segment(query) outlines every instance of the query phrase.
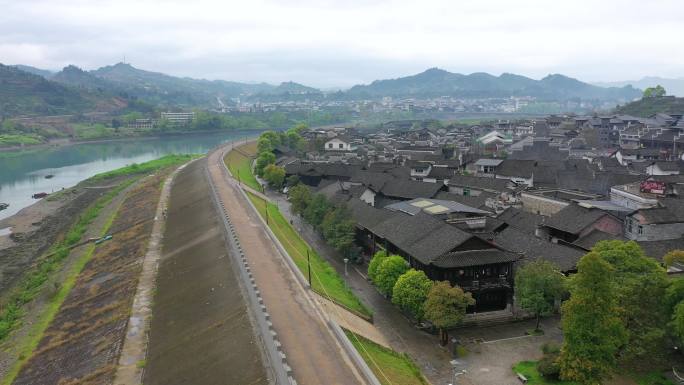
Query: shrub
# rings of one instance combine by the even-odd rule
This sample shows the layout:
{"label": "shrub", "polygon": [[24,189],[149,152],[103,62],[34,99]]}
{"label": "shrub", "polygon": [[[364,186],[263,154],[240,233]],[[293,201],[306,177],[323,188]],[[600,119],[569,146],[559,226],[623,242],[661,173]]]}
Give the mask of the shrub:
{"label": "shrub", "polygon": [[384,259],[388,257],[387,251],[382,250],[375,253],[373,257],[369,263],[368,270],[368,276],[370,280],[374,282],[378,268]]}
{"label": "shrub", "polygon": [[558,353],[551,353],[549,354],[545,354],[542,359],[538,361],[536,367],[539,374],[545,378],[555,380],[559,380],[560,367],[557,361],[558,357]]}

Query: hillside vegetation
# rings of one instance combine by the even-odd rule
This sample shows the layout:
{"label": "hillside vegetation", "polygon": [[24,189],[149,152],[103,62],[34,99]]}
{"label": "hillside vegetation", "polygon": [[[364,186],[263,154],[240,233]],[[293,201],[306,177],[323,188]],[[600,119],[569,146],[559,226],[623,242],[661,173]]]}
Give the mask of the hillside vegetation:
{"label": "hillside vegetation", "polygon": [[559,74],[549,75],[539,81],[524,76],[507,73],[498,76],[494,76],[487,73],[473,73],[468,75],[453,73],[437,68],[433,68],[416,75],[394,79],[378,80],[368,85],[358,85],[353,87],[347,92],[347,96],[364,96],[368,97],[391,96],[437,96],[484,97],[533,96],[539,98],[553,100],[565,100],[574,98],[589,99],[617,100],[621,99],[631,100],[641,95],[640,91],[630,86],[605,88],[596,86]]}
{"label": "hillside vegetation", "polygon": [[658,113],[684,113],[684,98],[680,98],[672,96],[666,96],[662,97],[656,97],[644,98],[627,104],[623,106],[620,106],[614,111],[618,114],[623,114],[641,117],[648,117]]}

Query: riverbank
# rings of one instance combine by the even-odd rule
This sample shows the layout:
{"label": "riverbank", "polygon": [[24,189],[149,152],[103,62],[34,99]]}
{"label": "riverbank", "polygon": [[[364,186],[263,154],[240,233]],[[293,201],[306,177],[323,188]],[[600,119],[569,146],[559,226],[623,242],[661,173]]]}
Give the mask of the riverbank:
{"label": "riverbank", "polygon": [[16,146],[0,146],[0,158],[8,153],[48,149],[83,144],[111,143],[128,141],[133,140],[157,140],[166,138],[187,137],[227,133],[241,133],[250,134],[244,136],[245,139],[255,137],[266,129],[251,129],[249,130],[210,130],[188,131],[177,131],[165,133],[155,132],[151,132],[148,134],[143,133],[140,135],[130,135],[118,137],[107,137],[92,139],[84,139],[64,138],[54,139],[44,143],[31,144]]}
{"label": "riverbank", "polygon": [[[162,169],[170,169],[193,158],[189,155],[165,157],[134,168],[130,167],[98,178],[89,178],[73,188],[59,192],[22,210],[18,214],[0,221],[0,227],[11,226],[11,234],[0,237],[0,272],[1,276],[0,309],[0,323],[3,327],[0,334],[0,377],[14,376],[18,373],[17,359],[21,361],[28,359],[65,299],[74,285],[79,274],[95,251],[92,238],[102,236],[109,227],[130,186],[145,174],[156,173],[163,177]],[[139,211],[125,213],[126,220],[135,220]],[[153,198],[155,194],[145,193],[148,197]],[[159,184],[153,181],[152,186],[156,188]]]}

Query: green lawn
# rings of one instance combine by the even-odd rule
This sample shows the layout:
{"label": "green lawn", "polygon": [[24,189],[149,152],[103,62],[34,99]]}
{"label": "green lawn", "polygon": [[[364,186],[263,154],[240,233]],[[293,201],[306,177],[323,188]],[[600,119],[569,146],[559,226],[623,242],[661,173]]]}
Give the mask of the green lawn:
{"label": "green lawn", "polygon": [[170,166],[180,165],[200,156],[195,154],[170,154],[160,158],[139,164],[134,163],[130,165],[114,170],[107,172],[98,174],[92,177],[93,180],[100,180],[125,175],[130,175],[146,173],[151,173]]}
{"label": "green lawn", "polygon": [[[528,385],[579,385],[575,382],[569,381],[558,381],[548,380],[542,377],[538,372],[536,368],[537,361],[522,361],[513,366],[513,371],[517,373],[521,373],[528,378]],[[655,372],[644,374],[626,374],[625,377],[634,379],[638,385],[673,385],[675,384],[660,373]]]}
{"label": "green lawn", "polygon": [[578,385],[577,383],[569,381],[557,381],[546,379],[539,374],[536,368],[537,361],[522,361],[513,366],[514,372],[523,374],[528,380],[528,385]]}
{"label": "green lawn", "polygon": [[427,385],[428,383],[422,375],[419,369],[408,355],[401,354],[377,344],[355,333],[345,330],[347,336],[364,360],[374,373],[382,385]]}
{"label": "green lawn", "polygon": [[230,151],[225,157],[224,161],[234,178],[238,179],[243,183],[252,188],[261,192],[261,188],[252,171],[252,162],[257,152],[256,142],[251,142]]}
{"label": "green lawn", "polygon": [[[306,276],[308,275],[307,258],[307,248],[310,252],[312,288],[318,293],[328,297],[354,311],[368,317],[372,316],[370,310],[354,295],[334,268],[320,256],[303,240],[292,226],[284,218],[276,205],[268,203],[268,225],[283,245],[302,273]],[[266,202],[256,195],[248,193],[249,197],[263,218],[266,218]]]}

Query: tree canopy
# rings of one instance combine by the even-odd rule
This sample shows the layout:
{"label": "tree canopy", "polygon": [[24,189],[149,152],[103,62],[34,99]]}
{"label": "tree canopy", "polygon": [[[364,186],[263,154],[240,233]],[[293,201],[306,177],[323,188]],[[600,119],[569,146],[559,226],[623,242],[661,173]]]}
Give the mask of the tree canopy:
{"label": "tree canopy", "polygon": [[619,350],[627,340],[627,334],[618,315],[619,313],[614,285],[615,269],[596,252],[592,251],[581,258],[578,264],[578,272],[570,280],[571,298],[562,305],[562,325],[564,336],[564,341],[559,358],[560,372],[563,379],[576,381],[586,385],[597,385],[610,376],[617,363],[616,357]]}
{"label": "tree canopy", "polygon": [[470,293],[466,293],[459,287],[452,287],[448,281],[438,281],[433,284],[429,292],[424,306],[425,318],[431,322],[436,327],[440,329],[440,343],[445,346],[448,341],[448,334],[447,330],[456,326],[462,322],[465,317],[467,307],[476,304]]}
{"label": "tree canopy", "polygon": [[392,291],[398,278],[408,270],[408,266],[405,260],[400,255],[391,255],[383,260],[378,267],[375,276],[374,282],[381,292],[386,295],[392,295]]}
{"label": "tree canopy", "polygon": [[644,98],[658,97],[662,97],[666,95],[666,91],[665,88],[660,85],[658,85],[654,87],[649,87],[644,90],[643,95]]}
{"label": "tree canopy", "polygon": [[515,278],[515,291],[519,306],[523,309],[533,313],[537,319],[535,330],[539,330],[540,317],[549,315],[553,312],[555,301],[559,299],[564,291],[564,277],[555,265],[545,260],[537,260],[529,263],[518,269]]}
{"label": "tree canopy", "polygon": [[417,321],[421,321],[424,317],[424,305],[433,283],[426,275],[423,271],[411,269],[398,278],[393,288],[392,295],[392,302],[400,307],[404,311],[412,315]]}
{"label": "tree canopy", "polygon": [[381,250],[374,254],[369,263],[368,268],[368,276],[372,282],[375,282],[377,271],[380,265],[384,259],[388,257],[387,251]]}
{"label": "tree canopy", "polygon": [[269,164],[264,168],[263,177],[268,183],[272,187],[277,189],[281,188],[284,182],[285,178],[285,170],[283,167],[277,166],[274,164]]}

